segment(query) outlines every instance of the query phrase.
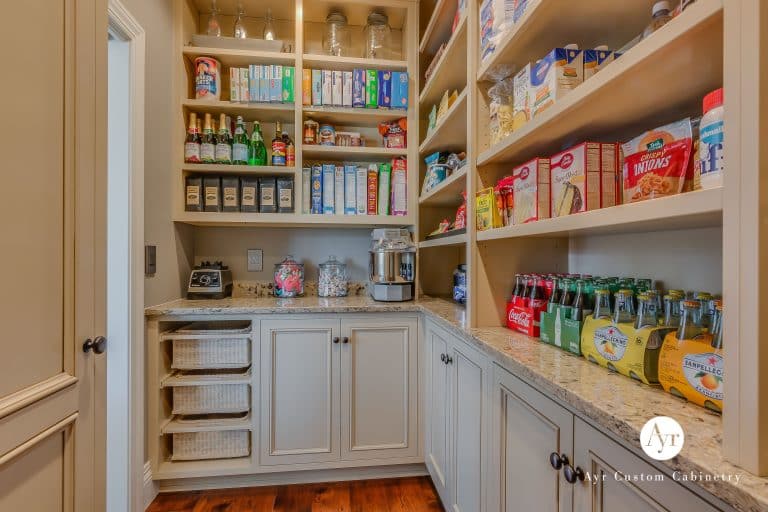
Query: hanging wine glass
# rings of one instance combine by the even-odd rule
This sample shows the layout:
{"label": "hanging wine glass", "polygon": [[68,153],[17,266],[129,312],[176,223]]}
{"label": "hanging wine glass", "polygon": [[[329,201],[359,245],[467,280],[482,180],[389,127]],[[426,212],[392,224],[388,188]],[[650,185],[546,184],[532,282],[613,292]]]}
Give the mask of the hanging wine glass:
{"label": "hanging wine glass", "polygon": [[218,10],[216,0],[211,0],[211,9],[207,27],[207,36],[221,37],[221,28],[218,17]]}
{"label": "hanging wine glass", "polygon": [[271,8],[267,8],[265,19],[265,24],[263,32],[263,40],[276,40],[276,34],[273,22],[273,18]]}
{"label": "hanging wine glass", "polygon": [[243,7],[241,3],[238,3],[238,13],[235,21],[234,28],[234,37],[237,39],[246,39],[247,33],[244,22],[245,12]]}

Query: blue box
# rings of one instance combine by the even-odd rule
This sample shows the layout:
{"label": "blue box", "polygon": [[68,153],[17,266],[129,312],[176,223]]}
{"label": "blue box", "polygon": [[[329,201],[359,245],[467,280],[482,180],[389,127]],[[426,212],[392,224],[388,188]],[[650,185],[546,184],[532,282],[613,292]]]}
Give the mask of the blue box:
{"label": "blue box", "polygon": [[311,167],[311,197],[310,214],[323,214],[322,196],[322,165],[316,164]]}
{"label": "blue box", "polygon": [[311,92],[312,100],[312,105],[318,106],[322,105],[322,71],[317,69],[311,70],[312,83]]}
{"label": "blue box", "polygon": [[259,65],[260,70],[259,77],[259,91],[258,102],[269,102],[270,92],[270,88],[271,66],[267,65]]}
{"label": "blue box", "polygon": [[259,101],[259,88],[260,82],[259,77],[260,73],[260,69],[258,65],[249,65],[249,97],[251,102],[255,102]]}
{"label": "blue box", "polygon": [[354,69],[353,72],[352,104],[353,107],[361,108],[365,108],[365,87],[366,83],[365,76],[365,69]]}
{"label": "blue box", "polygon": [[271,73],[269,91],[269,101],[273,103],[282,103],[282,91],[283,65],[271,65]]}
{"label": "blue box", "polygon": [[332,215],[335,213],[335,176],[336,164],[322,164],[322,196],[323,214]]}
{"label": "blue box", "polygon": [[391,91],[391,108],[398,109],[407,110],[409,97],[409,77],[407,72],[392,72]]}
{"label": "blue box", "polygon": [[390,108],[391,104],[392,78],[392,72],[379,70],[378,73],[378,104],[379,108]]}

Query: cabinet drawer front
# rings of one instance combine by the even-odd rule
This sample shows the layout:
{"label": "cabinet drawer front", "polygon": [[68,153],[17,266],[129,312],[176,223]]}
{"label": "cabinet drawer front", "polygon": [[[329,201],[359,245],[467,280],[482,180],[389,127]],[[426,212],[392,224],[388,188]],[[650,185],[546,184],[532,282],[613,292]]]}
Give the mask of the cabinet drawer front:
{"label": "cabinet drawer front", "polygon": [[426,341],[426,394],[425,401],[426,415],[425,438],[425,455],[426,463],[434,484],[444,503],[449,503],[448,486],[450,477],[448,473],[449,441],[448,423],[449,397],[449,372],[447,366],[442,362],[441,357],[447,355],[450,349],[449,336],[443,330],[436,327],[431,322],[427,324]]}
{"label": "cabinet drawer front", "polygon": [[261,420],[261,463],[267,465],[334,461],[339,459],[339,399],[338,344],[333,343],[333,338],[338,336],[338,320],[309,319],[305,320],[262,320],[261,349],[262,353]]}
{"label": "cabinet drawer front", "polygon": [[586,480],[575,485],[575,510],[585,512],[610,512],[617,510],[636,512],[691,510],[710,512],[719,510],[674,480],[671,476],[663,473],[582,420],[578,418],[575,421],[574,444],[574,463],[586,473]]}

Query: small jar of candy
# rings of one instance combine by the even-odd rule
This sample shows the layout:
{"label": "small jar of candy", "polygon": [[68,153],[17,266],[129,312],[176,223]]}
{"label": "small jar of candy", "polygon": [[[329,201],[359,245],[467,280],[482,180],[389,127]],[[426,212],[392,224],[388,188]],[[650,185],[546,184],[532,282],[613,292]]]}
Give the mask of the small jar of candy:
{"label": "small jar of candy", "polygon": [[289,255],[281,262],[275,265],[274,278],[274,296],[284,298],[302,296],[304,293],[304,265],[297,262],[293,257]]}
{"label": "small jar of candy", "polygon": [[346,265],[340,262],[332,254],[327,261],[319,265],[318,294],[321,297],[343,297],[348,295],[348,279]]}

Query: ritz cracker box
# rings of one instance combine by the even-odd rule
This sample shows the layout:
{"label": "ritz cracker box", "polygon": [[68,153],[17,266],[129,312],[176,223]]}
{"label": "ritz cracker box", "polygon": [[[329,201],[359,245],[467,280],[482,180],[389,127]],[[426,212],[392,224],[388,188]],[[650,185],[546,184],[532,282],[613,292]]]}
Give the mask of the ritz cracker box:
{"label": "ritz cracker box", "polygon": [[713,335],[706,333],[699,334],[692,339],[678,340],[676,332],[671,332],[665,337],[659,358],[658,369],[659,380],[665,391],[696,404],[717,412],[722,412],[723,402],[723,373],[724,362],[721,348],[716,348],[712,346]]}
{"label": "ritz cracker box", "polygon": [[573,307],[547,303],[547,309],[541,312],[540,321],[540,340],[545,343],[558,347],[577,355],[581,355],[581,335],[583,322],[571,318]]}

